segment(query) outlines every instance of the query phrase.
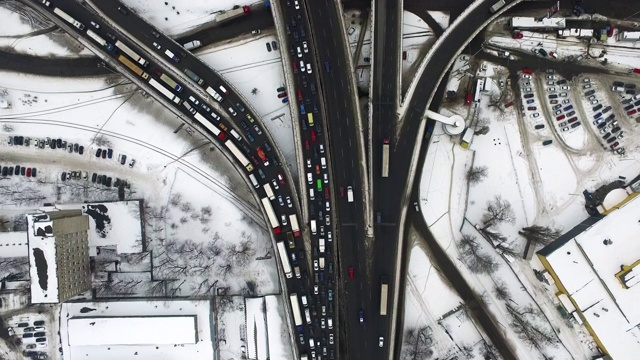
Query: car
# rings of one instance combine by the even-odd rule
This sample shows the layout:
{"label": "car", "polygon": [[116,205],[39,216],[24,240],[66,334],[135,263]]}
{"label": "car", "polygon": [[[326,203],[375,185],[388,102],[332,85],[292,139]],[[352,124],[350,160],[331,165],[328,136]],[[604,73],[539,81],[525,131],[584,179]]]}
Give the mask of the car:
{"label": "car", "polygon": [[260,129],[257,124],[253,126],[253,128],[258,135],[262,135],[262,131]]}
{"label": "car", "polygon": [[512,34],[512,38],[515,39],[521,39],[523,38],[523,34],[522,33],[518,31],[514,31]]}
{"label": "car", "polygon": [[84,146],[80,145],[78,148],[78,154],[82,155],[84,151]]}
{"label": "car", "polygon": [[381,349],[384,345],[384,337],[380,336],[379,339],[378,345]]}
{"label": "car", "polygon": [[20,175],[25,176],[26,172],[26,168],[25,167],[21,167],[20,171]]}
{"label": "car", "polygon": [[38,343],[42,343],[46,342],[46,337],[40,337],[36,339],[37,344]]}
{"label": "car", "polygon": [[66,174],[66,172],[62,172],[61,176],[61,180],[64,181],[67,179]]}
{"label": "car", "polygon": [[551,144],[552,142],[552,140],[546,140],[541,143],[545,146],[546,146]]}
{"label": "car", "polygon": [[350,278],[354,278],[354,269],[351,265],[348,269],[349,276]]}
{"label": "car", "polygon": [[329,334],[329,339],[328,341],[330,345],[333,345],[334,343],[334,334],[332,333]]}
{"label": "car", "polygon": [[97,23],[93,21],[90,21],[90,23],[94,28],[99,29],[100,27],[101,26]]}
{"label": "car", "polygon": [[628,110],[627,115],[632,115],[637,113],[637,110],[635,109],[629,111]]}
{"label": "car", "polygon": [[563,90],[570,90],[570,86],[561,86],[560,89]]}
{"label": "car", "polygon": [[589,83],[585,85],[583,85],[583,89],[589,89],[593,86]]}
{"label": "car", "polygon": [[619,146],[619,142],[616,141],[616,142],[610,145],[610,148],[613,149],[618,146]]}
{"label": "car", "polygon": [[556,90],[556,88],[554,87],[549,87],[547,90],[550,92],[555,92]]}
{"label": "car", "polygon": [[311,137],[312,141],[316,141],[317,140],[316,133],[313,129],[311,132]]}
{"label": "car", "polygon": [[363,309],[360,309],[358,313],[358,316],[360,324],[363,325],[364,323],[364,313]]}
{"label": "car", "polygon": [[595,90],[590,90],[586,92],[585,91],[585,96],[590,96],[595,94]]}
{"label": "car", "polygon": [[326,322],[325,318],[321,318],[321,322],[320,320],[321,325],[321,329],[325,329],[326,327]]}
{"label": "car", "polygon": [[560,85],[568,83],[567,82],[567,80],[565,79],[561,79],[557,81],[556,84]]}
{"label": "car", "polygon": [[31,177],[31,168],[27,168],[26,173],[26,177]]}
{"label": "car", "polygon": [[557,122],[558,121],[562,121],[561,120],[565,119],[565,115],[560,115],[556,117]]}
{"label": "car", "polygon": [[533,99],[528,99],[527,101],[526,99],[526,104],[532,104],[536,101]]}
{"label": "car", "polygon": [[299,2],[298,0],[294,0],[294,6],[296,10],[299,10],[300,8]]}
{"label": "car", "polygon": [[575,111],[572,110],[572,111],[567,112],[566,115],[567,117],[571,117],[571,116],[575,115]]}
{"label": "car", "polygon": [[157,49],[160,50],[161,48],[161,44],[160,46],[157,42],[153,42],[153,46]]}
{"label": "car", "polygon": [[534,97],[534,94],[530,93],[526,94],[522,97],[525,99],[529,99]]}
{"label": "car", "polygon": [[8,327],[7,329],[9,336],[14,336],[15,334],[15,332],[13,328],[12,327]]}
{"label": "car", "polygon": [[286,215],[282,214],[281,217],[281,222],[283,226],[286,226],[288,224],[287,217]]}
{"label": "car", "polygon": [[101,147],[100,149],[99,147],[96,151],[95,156],[99,158],[100,156],[101,158],[102,151]]}
{"label": "car", "polygon": [[599,101],[597,100],[592,100],[590,103],[593,105],[595,105],[599,103]]}
{"label": "car", "polygon": [[307,72],[308,74],[312,74],[312,68],[310,63],[307,63],[306,66]]}
{"label": "car", "polygon": [[568,125],[568,122],[566,121],[564,121],[559,124],[560,127],[564,127]]}
{"label": "car", "polygon": [[614,126],[611,130],[612,133],[616,133],[620,131],[622,129],[618,126]]}
{"label": "car", "polygon": [[531,69],[527,68],[523,68],[522,71],[525,74],[530,75],[534,72]]}
{"label": "car", "polygon": [[288,207],[291,208],[293,207],[292,204],[290,195],[289,197],[288,195],[285,199]]}
{"label": "car", "polygon": [[532,92],[532,88],[530,87],[525,87],[527,88],[523,88],[523,90],[525,93],[529,93]]}
{"label": "car", "polygon": [[551,99],[557,99],[558,97],[558,95],[556,94],[552,94],[548,95],[548,98]]}
{"label": "car", "polygon": [[319,287],[318,285],[314,285],[313,291],[316,296],[319,292]]}

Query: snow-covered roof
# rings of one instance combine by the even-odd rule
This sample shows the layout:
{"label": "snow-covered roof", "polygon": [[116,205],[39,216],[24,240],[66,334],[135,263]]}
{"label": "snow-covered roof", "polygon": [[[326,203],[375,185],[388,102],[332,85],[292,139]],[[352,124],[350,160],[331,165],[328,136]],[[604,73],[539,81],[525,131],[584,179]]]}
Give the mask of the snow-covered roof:
{"label": "snow-covered roof", "polygon": [[24,257],[28,256],[28,252],[27,237],[24,232],[0,232],[0,257],[5,258],[20,257]]}
{"label": "snow-covered roof", "polygon": [[53,222],[44,218],[42,214],[27,214],[27,231],[29,263],[31,302],[34,303],[59,303],[55,240],[52,228]]}
{"label": "snow-covered roof", "polygon": [[[63,302],[60,313],[60,332],[62,339],[63,359],[68,360],[83,358],[95,360],[134,359],[140,360],[213,359],[214,355],[212,343],[214,336],[213,332],[216,327],[212,323],[212,308],[211,301],[203,300],[194,301],[186,300],[120,300],[97,302]],[[106,344],[106,339],[120,343],[127,335],[137,340],[135,344],[130,339],[128,344]],[[89,335],[85,340],[81,334],[73,334],[79,331]],[[106,324],[97,324],[100,319],[108,319]],[[183,333],[187,333],[190,343],[186,342]],[[143,343],[152,340],[159,343],[149,344]],[[156,328],[151,328],[152,322],[156,324]],[[69,345],[71,341],[79,345]],[[146,331],[150,334],[137,334]],[[152,334],[157,331],[163,334]],[[114,334],[121,331],[125,334]],[[88,323],[97,322],[93,326]],[[196,342],[192,343],[195,336]]]}
{"label": "snow-covered roof", "polygon": [[268,335],[266,323],[266,319],[264,297],[258,298],[249,298],[245,299],[246,309],[247,348],[248,352],[248,358],[253,359],[260,360],[269,358]]}
{"label": "snow-covered roof", "polygon": [[566,18],[544,18],[540,20],[532,17],[512,17],[511,22],[511,26],[515,28],[556,28],[560,29],[566,27]]}
{"label": "snow-covered roof", "polygon": [[148,345],[171,344],[197,344],[197,331],[196,315],[189,316],[160,316],[138,317],[75,317],[68,320],[68,345],[73,346],[102,345]]}
{"label": "snow-covered roof", "polygon": [[618,188],[610,191],[605,197],[601,205],[606,209],[610,209],[621,203],[621,202],[630,195],[624,188]]}
{"label": "snow-covered roof", "polygon": [[115,246],[118,253],[124,254],[142,252],[139,239],[142,239],[142,226],[138,216],[131,216],[139,212],[140,200],[134,200],[132,201],[126,201],[95,203],[84,203],[56,205],[58,209],[79,209],[90,217],[89,242],[90,252],[92,256],[96,254],[96,247]]}
{"label": "snow-covered roof", "polygon": [[627,31],[623,31],[618,33],[618,40],[621,41],[635,41],[640,39],[640,32],[636,31],[636,32]]}
{"label": "snow-covered roof", "polygon": [[630,266],[640,259],[640,243],[637,238],[640,231],[640,200],[636,197],[563,244],[545,257],[563,286],[593,330],[596,336],[613,359],[623,359],[634,358],[640,351],[640,330],[636,326],[640,321],[640,309],[636,303],[640,296],[640,284],[626,289],[615,275],[620,272],[622,266]]}

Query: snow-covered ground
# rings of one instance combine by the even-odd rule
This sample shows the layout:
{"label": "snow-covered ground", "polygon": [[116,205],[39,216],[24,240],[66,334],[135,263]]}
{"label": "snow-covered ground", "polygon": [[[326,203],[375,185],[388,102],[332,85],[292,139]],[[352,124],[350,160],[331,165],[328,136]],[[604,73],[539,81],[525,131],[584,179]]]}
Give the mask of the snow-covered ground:
{"label": "snow-covered ground", "polygon": [[[474,136],[468,150],[459,145],[460,138],[448,136],[438,124],[430,142],[421,182],[421,207],[423,215],[435,238],[458,266],[471,286],[485,298],[493,315],[504,327],[506,336],[521,359],[539,359],[550,356],[560,359],[584,359],[598,353],[585,328],[562,318],[556,307],[555,288],[539,282],[533,275],[533,269],[543,269],[536,257],[530,262],[522,259],[526,242],[517,232],[525,226],[540,225],[566,231],[588,217],[584,207],[583,190],[594,191],[597,187],[621,178],[633,178],[640,170],[637,140],[631,134],[636,131],[636,121],[625,114],[620,96],[610,93],[611,82],[618,80],[629,83],[629,79],[585,74],[577,79],[567,79],[567,96],[558,98],[562,108],[572,104],[583,129],[565,132],[558,126],[554,106],[547,97],[548,78],[543,74],[533,74],[533,79],[523,79],[520,73],[517,87],[533,86],[534,103],[526,104],[520,96],[507,93],[501,102],[515,100],[514,111],[502,110],[495,106],[488,106],[492,98],[496,98],[500,87],[493,86],[492,93],[482,95],[479,107],[471,112],[461,100],[446,105],[441,112],[462,114],[467,120],[467,125],[487,125],[488,134]],[[617,155],[600,145],[603,136],[592,123],[594,112],[584,93],[585,78],[589,78],[603,107],[610,105],[626,135],[624,139],[625,156]],[[488,203],[496,201],[496,197],[508,202],[513,212],[512,221],[486,223]],[[479,271],[469,264],[469,246],[496,265],[485,271]],[[523,340],[523,324],[549,335],[542,345]],[[467,179],[468,170],[485,167],[487,173],[478,183],[470,184]],[[489,65],[485,73],[478,73],[496,81],[506,70]],[[460,81],[452,75],[447,90],[454,90]],[[411,262],[424,262],[414,249]],[[415,300],[408,296],[407,306],[414,306]],[[494,241],[489,240],[486,229],[493,233]],[[542,142],[550,139],[554,142],[545,146]],[[536,110],[528,110],[528,106],[537,106]],[[429,306],[440,303],[436,298]],[[419,310],[423,317],[428,309]],[[519,313],[529,314],[521,317],[513,315]],[[429,267],[421,266],[422,273]]]}

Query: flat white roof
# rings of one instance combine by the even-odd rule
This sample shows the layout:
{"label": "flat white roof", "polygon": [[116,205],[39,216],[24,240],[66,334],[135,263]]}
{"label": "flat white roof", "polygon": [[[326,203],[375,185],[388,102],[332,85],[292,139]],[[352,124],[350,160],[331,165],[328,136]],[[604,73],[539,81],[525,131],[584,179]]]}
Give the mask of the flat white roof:
{"label": "flat white roof", "polygon": [[67,320],[68,336],[68,346],[101,345],[117,345],[194,344],[198,342],[196,330],[196,316],[155,316],[153,317],[75,317]]}
{"label": "flat white roof", "polygon": [[640,285],[632,286],[628,289],[624,288],[615,275],[620,271],[623,265],[629,266],[640,259],[640,242],[637,237],[640,232],[640,199],[636,197],[619,209],[612,212],[601,220],[560,247],[546,257],[560,281],[612,358],[617,359],[626,359],[635,358],[640,351],[640,329],[636,326],[640,321],[640,308],[636,305],[640,296]]}
{"label": "flat white roof", "polygon": [[27,217],[27,230],[30,282],[31,303],[59,303],[55,240],[50,231],[52,225],[52,221],[38,221],[34,222],[34,217],[42,216],[42,214],[29,214]]}

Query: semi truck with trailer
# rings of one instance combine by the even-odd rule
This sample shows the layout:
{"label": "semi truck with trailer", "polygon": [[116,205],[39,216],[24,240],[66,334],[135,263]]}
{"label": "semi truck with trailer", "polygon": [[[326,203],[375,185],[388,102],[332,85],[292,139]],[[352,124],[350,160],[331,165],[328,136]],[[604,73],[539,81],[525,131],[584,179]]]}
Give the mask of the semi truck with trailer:
{"label": "semi truck with trailer", "polygon": [[248,6],[239,6],[235,8],[221,13],[216,16],[216,22],[221,23],[232,20],[233,19],[241,16],[245,16],[250,14],[251,10]]}
{"label": "semi truck with trailer", "polygon": [[123,43],[119,40],[117,40],[115,44],[115,46],[131,58],[136,62],[145,67],[148,65],[148,61],[147,61],[136,53],[136,52],[131,49],[125,44]]}
{"label": "semi truck with trailer", "polygon": [[62,10],[58,8],[55,8],[53,12],[60,17],[75,27],[80,30],[82,30],[86,27],[83,24],[76,20],[72,17]]}

